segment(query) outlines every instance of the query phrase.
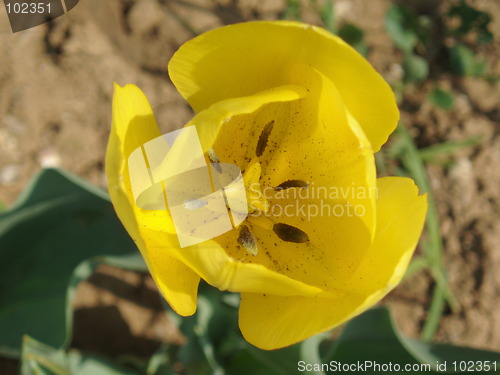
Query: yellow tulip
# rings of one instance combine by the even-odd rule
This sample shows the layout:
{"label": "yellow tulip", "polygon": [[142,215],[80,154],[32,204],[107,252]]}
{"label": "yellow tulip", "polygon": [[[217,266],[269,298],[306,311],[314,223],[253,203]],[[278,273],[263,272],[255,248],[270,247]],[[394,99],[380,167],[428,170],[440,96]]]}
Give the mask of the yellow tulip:
{"label": "yellow tulip", "polygon": [[395,177],[376,178],[374,155],[396,127],[399,114],[392,91],[378,73],[354,50],[339,38],[320,28],[300,23],[278,21],[235,24],[207,32],[182,45],[169,64],[170,77],[181,94],[198,114],[185,126],[196,126],[203,150],[211,161],[236,164],[242,172],[248,199],[248,217],[234,229],[207,241],[181,248],[169,210],[145,210],[137,206],[132,191],[127,161],[133,150],[161,135],[146,96],[135,86],[115,87],[112,128],[106,156],[106,170],[110,195],[117,214],[142,253],[153,277],[165,298],[178,314],[188,316],[196,311],[197,289],[201,277],[214,287],[242,294],[239,315],[240,328],[247,341],[262,349],[273,349],[287,346],[339,325],[373,305],[399,283],[408,265],[423,227],[427,204],[411,179]]}

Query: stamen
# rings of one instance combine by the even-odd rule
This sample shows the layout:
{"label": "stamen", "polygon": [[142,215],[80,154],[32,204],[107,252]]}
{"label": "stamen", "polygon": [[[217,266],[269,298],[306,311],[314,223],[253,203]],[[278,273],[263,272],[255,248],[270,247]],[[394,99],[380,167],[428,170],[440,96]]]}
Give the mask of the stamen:
{"label": "stamen", "polygon": [[211,162],[215,164],[214,166],[218,173],[222,173],[222,169],[220,165],[220,161],[213,148],[211,148],[207,151],[207,155]]}
{"label": "stamen", "polygon": [[259,157],[263,154],[267,145],[269,137],[273,128],[274,123],[274,119],[267,124],[265,126],[259,138],[256,149],[256,156]]}
{"label": "stamen", "polygon": [[302,243],[308,242],[309,238],[307,234],[301,230],[297,228],[287,224],[281,223],[277,223],[273,225],[273,230],[280,239],[287,242]]}
{"label": "stamen", "polygon": [[257,243],[255,238],[248,227],[246,225],[242,225],[240,229],[239,237],[238,237],[237,241],[240,245],[244,247],[247,252],[254,256],[257,255],[258,249]]}
{"label": "stamen", "polygon": [[306,188],[308,187],[308,183],[302,180],[299,180],[296,179],[292,180],[288,180],[282,183],[273,189],[278,190],[282,190],[290,188],[298,187],[299,188]]}

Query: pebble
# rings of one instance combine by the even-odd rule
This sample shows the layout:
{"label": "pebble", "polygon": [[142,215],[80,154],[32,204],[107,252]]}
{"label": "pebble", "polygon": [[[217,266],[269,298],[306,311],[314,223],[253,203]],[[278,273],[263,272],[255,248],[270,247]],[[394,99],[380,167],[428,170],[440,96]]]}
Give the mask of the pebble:
{"label": "pebble", "polygon": [[10,185],[14,184],[18,180],[20,173],[20,169],[18,165],[14,164],[9,164],[0,169],[0,184],[5,185]]}

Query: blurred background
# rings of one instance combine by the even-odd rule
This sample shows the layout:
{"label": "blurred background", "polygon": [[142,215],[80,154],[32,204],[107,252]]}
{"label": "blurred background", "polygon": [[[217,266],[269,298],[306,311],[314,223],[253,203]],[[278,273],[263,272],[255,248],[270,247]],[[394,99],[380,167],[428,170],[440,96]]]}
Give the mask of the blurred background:
{"label": "blurred background", "polygon": [[[321,0],[82,0],[70,13],[46,24],[14,34],[10,30],[5,8],[0,6],[0,210],[7,209],[39,169],[46,167],[59,167],[75,173],[95,185],[105,188],[104,158],[111,119],[111,102],[114,80],[120,84],[134,83],[144,91],[152,104],[159,124],[164,132],[181,127],[192,117],[192,111],[173,86],[167,74],[167,62],[182,43],[204,31],[227,24],[252,20],[295,19],[324,27],[341,36],[363,54],[393,87],[399,102],[403,124],[377,158],[379,175],[408,175],[416,179],[422,190],[430,190],[433,196],[427,228],[405,281],[382,302],[390,306],[397,326],[405,335],[500,352],[500,219],[500,2],[496,0],[459,1]],[[131,354],[148,357],[163,343],[183,344],[185,338],[165,314],[156,288],[148,274],[101,265],[91,278],[78,285],[74,302],[74,331],[71,347],[115,357]],[[18,360],[0,358],[0,374],[17,374]]]}

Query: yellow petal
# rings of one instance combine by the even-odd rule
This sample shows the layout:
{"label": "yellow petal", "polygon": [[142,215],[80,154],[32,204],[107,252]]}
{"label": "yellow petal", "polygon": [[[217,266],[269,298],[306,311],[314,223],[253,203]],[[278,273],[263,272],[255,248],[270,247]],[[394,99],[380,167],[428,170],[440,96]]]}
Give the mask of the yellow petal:
{"label": "yellow petal", "polygon": [[[159,256],[157,252],[152,252],[143,239],[143,230],[139,224],[146,221],[157,227],[163,227],[169,218],[160,212],[142,210],[135,205],[130,187],[127,162],[128,156],[132,151],[146,142],[160,135],[151,107],[147,99],[140,89],[132,85],[121,87],[115,84],[115,93],[113,99],[113,122],[106,155],[106,173],[110,197],[118,216],[143,255],[152,275],[161,291],[174,310],[183,315],[192,315],[196,309],[197,287],[200,279],[198,275],[176,259],[164,252]],[[169,238],[163,245],[168,247],[173,238]]]}
{"label": "yellow petal", "polygon": [[376,289],[384,289],[389,290],[399,283],[405,272],[411,258],[424,224],[427,208],[427,195],[416,196],[419,190],[412,179],[399,177],[385,177],[377,179],[377,184],[379,196],[377,204],[378,208],[377,215],[377,232],[374,242],[351,280],[350,289],[359,293],[369,293]]}
{"label": "yellow petal", "polygon": [[[184,263],[198,274],[209,284],[220,289],[235,292],[263,293],[268,292],[278,295],[290,296],[297,295],[313,296],[322,294],[323,290],[300,281],[295,280],[284,275],[270,270],[259,264],[253,263],[243,263],[239,259],[228,256],[225,250],[215,241],[210,240],[197,245],[181,248],[174,246],[168,248],[157,245],[164,242],[168,234],[158,231],[149,231],[143,235],[148,247],[148,251],[155,256],[155,261],[161,261],[161,257],[167,252]],[[152,262],[154,258],[150,257]]]}
{"label": "yellow petal", "polygon": [[348,289],[334,298],[302,297],[286,297],[267,294],[242,293],[242,301],[239,314],[240,328],[247,341],[263,349],[275,349],[293,344],[320,332],[333,328],[362,312],[377,302],[385,295],[400,281],[415,248],[423,226],[427,205],[425,196],[417,196],[417,189],[412,180],[401,178],[383,178],[378,180],[379,196],[377,203],[377,232],[373,243],[363,263],[354,274],[352,283],[353,289]]}
{"label": "yellow petal", "polygon": [[[246,97],[237,97],[223,100],[212,105],[195,116],[186,126],[196,125],[202,148],[205,152],[213,146],[223,127],[227,135],[229,130],[224,127],[232,118],[246,114],[252,114],[267,104],[274,103],[295,101],[305,96],[307,92],[303,87],[295,85],[283,85],[258,92]],[[248,139],[234,138],[230,143],[234,147],[237,142],[244,143]]]}
{"label": "yellow petal", "polygon": [[179,91],[197,112],[207,108],[214,103],[228,98],[247,96],[262,90],[286,84],[294,83],[289,71],[297,64],[313,67],[333,81],[350,112],[359,123],[372,145],[374,151],[378,151],[389,135],[396,127],[399,114],[392,91],[388,85],[363,57],[339,38],[320,28],[296,22],[282,21],[272,22],[252,22],[230,25],[207,32],[184,44],[176,53],[169,64],[169,75]]}
{"label": "yellow petal", "polygon": [[162,294],[174,311],[181,315],[186,316],[192,315],[196,310],[198,285],[201,278],[182,262],[167,254],[164,247],[159,247],[155,248],[146,244],[141,251],[145,259],[151,274]]}
{"label": "yellow petal", "polygon": [[243,293],[239,313],[239,325],[244,338],[253,345],[265,350],[272,350],[291,345],[306,339],[318,333],[325,331],[350,319],[367,309],[383,297],[379,293],[372,297],[368,297],[350,294],[334,299],[330,298],[298,297],[287,297],[264,294],[257,294]]}

